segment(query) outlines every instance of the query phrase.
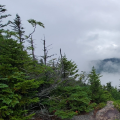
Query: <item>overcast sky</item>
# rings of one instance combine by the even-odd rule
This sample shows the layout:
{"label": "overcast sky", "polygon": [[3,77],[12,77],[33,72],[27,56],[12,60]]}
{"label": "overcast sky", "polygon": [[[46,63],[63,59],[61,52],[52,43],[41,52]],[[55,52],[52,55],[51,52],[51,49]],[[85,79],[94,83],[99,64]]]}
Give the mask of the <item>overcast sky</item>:
{"label": "overcast sky", "polygon": [[[10,13],[12,16],[8,19],[13,20],[18,12],[20,16],[22,21],[23,26],[25,29],[27,36],[33,30],[32,26],[26,21],[29,19],[34,19],[41,22],[46,26],[43,28],[38,26],[34,35],[36,49],[35,52],[37,56],[43,55],[43,50],[42,52],[43,47],[41,39],[43,39],[45,34],[46,44],[48,45],[53,44],[47,49],[52,48],[49,52],[49,55],[54,54],[58,54],[51,58],[58,58],[59,54],[59,50],[61,47],[63,55],[65,53],[68,60],[73,60],[77,64],[79,69],[79,73],[82,71],[86,71],[90,70],[89,65],[89,61],[94,60],[109,58],[115,57],[120,58],[120,4],[120,0],[1,0],[1,5],[6,5],[7,12],[5,13]],[[120,75],[108,75],[104,74],[102,78],[102,83],[112,81],[113,85],[118,85],[119,81]]]}

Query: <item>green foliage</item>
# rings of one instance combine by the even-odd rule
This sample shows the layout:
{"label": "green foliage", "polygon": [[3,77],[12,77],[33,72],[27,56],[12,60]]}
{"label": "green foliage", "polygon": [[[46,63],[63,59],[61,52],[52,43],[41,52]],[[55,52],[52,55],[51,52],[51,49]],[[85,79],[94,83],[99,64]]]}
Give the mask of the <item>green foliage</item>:
{"label": "green foliage", "polygon": [[62,59],[62,61],[60,61],[60,65],[59,66],[61,67],[63,63],[63,71],[62,78],[67,78],[72,76],[74,79],[78,77],[77,71],[78,73],[77,65],[71,60],[67,60],[66,55],[64,55]]}
{"label": "green foliage", "polygon": [[91,98],[94,102],[98,103],[105,102],[112,97],[111,96],[108,92],[106,95],[106,93],[102,88],[102,84],[101,86],[100,79],[98,78],[102,77],[98,74],[96,74],[96,71],[93,66],[91,73],[89,75],[90,88],[91,94]]}
{"label": "green foliage", "polygon": [[56,115],[62,118],[62,119],[71,118],[75,115],[77,115],[77,112],[76,112],[69,110],[66,111],[62,110],[58,110],[55,112],[55,116]]}
{"label": "green foliage", "polygon": [[83,86],[87,86],[88,84],[87,85],[87,81],[89,77],[89,75],[84,71],[80,71],[83,72],[79,74],[79,78],[77,82],[76,80],[77,85]]}
{"label": "green foliage", "polygon": [[[68,86],[64,87],[61,86],[52,92],[50,96],[51,96],[47,103],[46,102],[42,103],[48,105],[49,111],[55,115],[62,118],[72,118],[76,113],[79,114],[82,112],[89,112],[95,108],[95,109],[99,109],[103,108],[108,100],[113,100],[111,94],[106,90],[104,90],[102,89],[102,85],[100,83],[99,75],[97,75],[95,70],[93,66],[92,72],[91,72],[88,77],[90,85],[87,84],[83,86],[77,86],[78,81],[73,81],[74,85],[70,85],[70,83]],[[70,114],[71,116],[68,115]],[[71,82],[72,84],[72,81]]]}
{"label": "green foliage", "polygon": [[10,26],[13,28],[14,33],[15,32],[14,36],[18,39],[20,43],[22,43],[24,39],[23,37],[25,32],[23,27],[22,26],[21,19],[19,15],[17,14],[16,13],[16,18],[15,18],[13,23],[12,21]]}
{"label": "green foliage", "polygon": [[107,85],[103,88],[109,92],[114,100],[119,100],[120,98],[120,94],[119,90],[115,87],[112,86],[110,81],[108,84],[107,82]]}
{"label": "green foliage", "polygon": [[107,85],[106,86],[106,90],[110,92],[112,88],[111,82],[106,83]]}
{"label": "green foliage", "polygon": [[106,106],[106,103],[102,102],[104,103],[100,103],[96,105],[95,109],[99,109],[98,110]]}
{"label": "green foliage", "polygon": [[33,19],[29,19],[28,21],[33,27],[37,27],[35,26],[38,25],[44,28],[45,27],[44,24]]}
{"label": "green foliage", "polygon": [[36,97],[33,98],[34,95],[35,97],[36,91],[36,90],[39,86],[39,85],[43,84],[43,81],[36,81],[33,79],[29,79],[29,76],[26,75],[26,73],[22,72],[21,68],[25,68],[23,67],[29,64],[26,63],[26,60],[29,60],[29,58],[26,53],[25,51],[21,51],[21,49],[22,45],[11,39],[6,39],[0,38],[0,78],[0,118],[3,119],[9,119],[14,120],[20,118],[21,120],[23,119],[27,119],[27,117],[23,117],[23,115],[29,110],[26,110],[27,106],[28,106],[32,103],[35,103],[39,101],[40,100]]}
{"label": "green foliage", "polygon": [[6,26],[11,22],[9,20],[8,23],[4,24],[5,25],[1,24],[2,20],[3,19],[9,16],[10,16],[10,14],[6,15],[1,15],[1,13],[2,14],[7,11],[4,7],[6,6],[4,5],[0,5],[0,13],[1,16],[0,17],[0,31],[1,29],[2,28]]}
{"label": "green foliage", "polygon": [[53,95],[50,100],[49,99],[47,104],[50,105],[49,110],[50,112],[54,112],[55,110],[55,115],[56,115],[62,118],[72,118],[76,113],[77,110],[77,114],[78,114],[84,111],[88,112],[92,110],[93,110],[96,105],[96,103],[90,103],[91,99],[89,96],[90,93],[88,88],[86,87],[74,86],[76,87],[70,87],[58,88],[57,90],[53,91]]}
{"label": "green foliage", "polygon": [[117,88],[112,88],[110,92],[110,93],[115,100],[120,100],[120,93]]}
{"label": "green foliage", "polygon": [[[18,111],[15,115],[10,117],[10,120],[27,120],[31,119],[33,115],[36,115],[34,113],[27,116],[23,117],[20,118],[19,116],[21,116],[20,112],[21,113],[24,114],[20,111]],[[18,117],[18,113],[19,115]],[[24,113],[25,113],[25,112],[24,111]]]}
{"label": "green foliage", "polygon": [[114,108],[115,106],[120,113],[120,100],[117,100],[113,101]]}

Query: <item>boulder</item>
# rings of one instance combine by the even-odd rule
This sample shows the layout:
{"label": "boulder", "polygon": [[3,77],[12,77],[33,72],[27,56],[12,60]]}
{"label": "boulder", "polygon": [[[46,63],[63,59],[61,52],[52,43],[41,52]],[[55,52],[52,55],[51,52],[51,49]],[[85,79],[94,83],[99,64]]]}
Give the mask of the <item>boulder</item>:
{"label": "boulder", "polygon": [[106,106],[103,108],[97,111],[93,111],[85,115],[81,115],[75,116],[70,120],[120,120],[120,113],[115,107],[114,109],[113,101],[108,101]]}
{"label": "boulder", "polygon": [[108,101],[106,106],[100,110],[96,113],[96,120],[116,120],[114,119],[120,120],[120,113],[115,107],[114,109],[113,101]]}

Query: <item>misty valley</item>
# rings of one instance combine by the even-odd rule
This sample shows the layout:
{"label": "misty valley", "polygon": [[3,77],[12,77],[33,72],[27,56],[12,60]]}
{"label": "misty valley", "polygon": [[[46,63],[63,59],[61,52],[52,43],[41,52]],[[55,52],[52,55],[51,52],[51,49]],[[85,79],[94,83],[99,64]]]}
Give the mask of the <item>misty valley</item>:
{"label": "misty valley", "polygon": [[95,67],[96,68],[96,72],[99,73],[105,72],[108,73],[120,73],[120,58],[107,58],[103,60],[97,60],[91,61],[91,65]]}

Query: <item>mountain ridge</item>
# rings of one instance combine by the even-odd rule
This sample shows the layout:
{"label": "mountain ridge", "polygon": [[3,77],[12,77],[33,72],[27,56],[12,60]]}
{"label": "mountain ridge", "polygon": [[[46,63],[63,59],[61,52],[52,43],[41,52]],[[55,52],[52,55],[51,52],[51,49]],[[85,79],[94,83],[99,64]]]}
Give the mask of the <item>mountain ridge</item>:
{"label": "mountain ridge", "polygon": [[96,70],[97,73],[105,72],[110,73],[119,73],[120,71],[120,58],[106,58],[102,60],[94,60],[90,62],[90,67],[94,66]]}

